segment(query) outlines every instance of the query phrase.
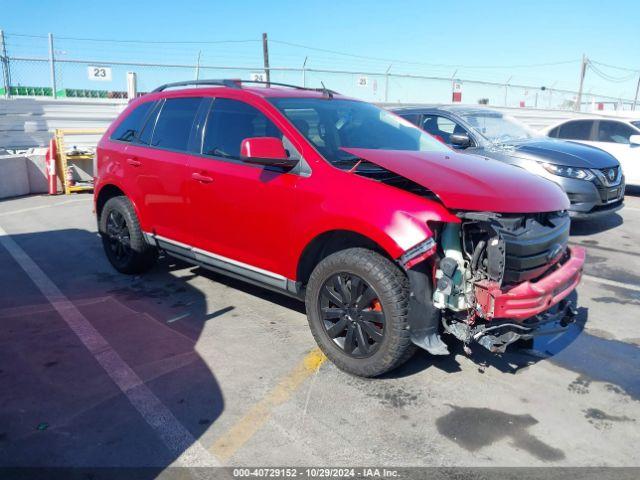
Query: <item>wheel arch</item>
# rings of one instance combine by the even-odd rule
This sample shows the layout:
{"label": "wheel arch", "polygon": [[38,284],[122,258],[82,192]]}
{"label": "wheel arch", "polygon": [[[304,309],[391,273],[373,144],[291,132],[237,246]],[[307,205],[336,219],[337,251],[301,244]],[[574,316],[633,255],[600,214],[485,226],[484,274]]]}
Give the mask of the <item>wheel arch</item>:
{"label": "wheel arch", "polygon": [[108,200],[114,197],[121,196],[126,197],[131,203],[141,225],[143,225],[143,218],[136,202],[131,196],[127,194],[121,186],[113,182],[102,184],[95,195],[95,206],[96,218],[99,222],[103,209]]}
{"label": "wheel arch", "polygon": [[97,218],[100,219],[103,209],[107,201],[112,198],[118,196],[127,196],[121,188],[114,184],[106,184],[101,187],[96,197],[95,204]]}
{"label": "wheel arch", "polygon": [[393,261],[394,260],[387,250],[377,242],[369,237],[356,231],[340,229],[326,231],[315,236],[304,248],[298,262],[296,272],[296,279],[299,284],[306,285],[315,266],[323,259],[332,254],[345,249],[357,247],[366,248],[376,252]]}

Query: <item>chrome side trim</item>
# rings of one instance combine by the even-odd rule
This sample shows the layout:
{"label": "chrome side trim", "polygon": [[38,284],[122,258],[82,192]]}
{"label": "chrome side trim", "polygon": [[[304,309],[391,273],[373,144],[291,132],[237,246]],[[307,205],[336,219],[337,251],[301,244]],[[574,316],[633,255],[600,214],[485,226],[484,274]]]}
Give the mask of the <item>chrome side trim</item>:
{"label": "chrome side trim", "polygon": [[283,290],[287,290],[289,283],[294,282],[281,275],[204,250],[155,234],[144,232],[145,237],[150,244],[154,244],[164,249],[169,253],[173,253],[182,258],[189,259],[206,267],[210,267],[223,273],[228,272],[234,276],[238,276],[243,277],[254,282],[262,283]]}

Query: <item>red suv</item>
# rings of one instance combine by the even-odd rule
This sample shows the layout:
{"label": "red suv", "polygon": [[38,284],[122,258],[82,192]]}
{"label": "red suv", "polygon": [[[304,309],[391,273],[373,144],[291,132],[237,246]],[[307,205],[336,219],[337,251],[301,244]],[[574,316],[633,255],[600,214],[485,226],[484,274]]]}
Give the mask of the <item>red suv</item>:
{"label": "red suv", "polygon": [[407,360],[418,346],[436,355],[449,353],[439,334],[445,331],[468,345],[475,342],[493,351],[501,351],[512,342],[539,334],[551,322],[567,325],[576,313],[568,296],[580,281],[585,250],[567,245],[569,232],[568,199],[558,185],[518,168],[478,156],[458,154],[407,121],[374,105],[341,96],[329,90],[226,80],[167,84],[131,102],[99,142],[94,204],[106,253],[113,266],[122,273],[141,273],[153,265],[159,249],[182,260],[305,300],[310,329],[323,352],[341,369],[360,376],[378,376]]}

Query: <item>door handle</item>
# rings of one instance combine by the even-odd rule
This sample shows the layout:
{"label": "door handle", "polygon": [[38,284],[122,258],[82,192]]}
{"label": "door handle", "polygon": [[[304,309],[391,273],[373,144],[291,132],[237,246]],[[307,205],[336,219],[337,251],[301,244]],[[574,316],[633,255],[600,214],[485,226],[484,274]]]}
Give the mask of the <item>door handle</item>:
{"label": "door handle", "polygon": [[126,160],[129,165],[136,167],[141,166],[141,162],[138,160],[134,158],[127,158],[127,160]]}
{"label": "door handle", "polygon": [[202,183],[211,183],[213,182],[213,178],[208,176],[203,175],[199,173],[192,173],[192,175],[191,175],[193,179]]}

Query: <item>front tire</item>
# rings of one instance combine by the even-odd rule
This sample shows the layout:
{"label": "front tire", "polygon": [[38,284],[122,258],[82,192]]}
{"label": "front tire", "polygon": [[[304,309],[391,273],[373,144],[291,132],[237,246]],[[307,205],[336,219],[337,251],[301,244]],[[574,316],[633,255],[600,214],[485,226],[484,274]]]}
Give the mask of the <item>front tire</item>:
{"label": "front tire", "polygon": [[397,367],[409,359],[416,350],[410,339],[407,317],[409,298],[409,286],[407,277],[394,263],[376,252],[362,248],[350,248],[330,255],[321,261],[312,272],[306,291],[306,310],[311,331],[320,349],[341,370],[357,376],[372,377],[381,375]]}
{"label": "front tire", "polygon": [[149,245],[146,241],[133,206],[128,198],[121,195],[108,200],[102,210],[99,222],[99,229],[107,258],[115,269],[122,273],[129,274],[143,273],[153,266],[157,258],[157,249]]}

